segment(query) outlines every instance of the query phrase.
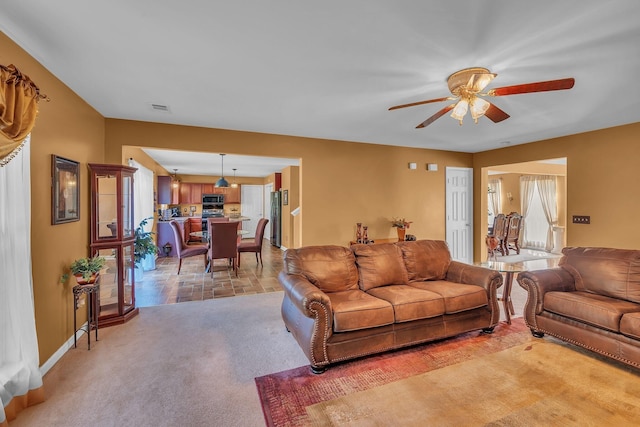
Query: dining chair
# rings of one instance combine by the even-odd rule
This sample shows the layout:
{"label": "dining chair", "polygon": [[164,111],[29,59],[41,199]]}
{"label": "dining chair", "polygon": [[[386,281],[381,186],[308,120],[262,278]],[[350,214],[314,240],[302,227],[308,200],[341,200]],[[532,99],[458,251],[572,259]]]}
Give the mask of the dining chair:
{"label": "dining chair", "polygon": [[263,265],[261,252],[262,250],[263,239],[266,226],[269,220],[265,218],[261,218],[258,222],[255,237],[253,241],[243,241],[239,244],[238,249],[238,268],[240,265],[241,253],[246,252],[254,252],[256,255],[256,263],[258,263],[258,255],[259,257],[259,263]]}
{"label": "dining chair", "polygon": [[238,273],[237,269],[238,247],[238,230],[239,222],[208,222],[209,230],[209,242],[208,257],[212,278],[213,276],[213,264],[215,259],[228,259],[237,277]]}
{"label": "dining chair", "polygon": [[201,244],[187,245],[184,240],[182,231],[177,221],[173,220],[169,222],[174,234],[176,251],[179,259],[178,271],[177,274],[180,274],[181,267],[183,258],[200,255],[204,255],[204,264],[207,265],[207,254],[208,248],[206,244]]}

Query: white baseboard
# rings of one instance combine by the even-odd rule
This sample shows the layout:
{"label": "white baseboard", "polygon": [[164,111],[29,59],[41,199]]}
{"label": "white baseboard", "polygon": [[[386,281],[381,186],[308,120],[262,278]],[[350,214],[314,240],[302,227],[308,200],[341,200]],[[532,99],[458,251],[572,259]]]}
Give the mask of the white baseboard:
{"label": "white baseboard", "polygon": [[[73,347],[74,343],[74,337],[72,336],[40,367],[41,374],[44,376],[62,357],[69,349]],[[79,340],[82,335],[85,334],[87,324],[86,321],[76,333],[76,340]]]}

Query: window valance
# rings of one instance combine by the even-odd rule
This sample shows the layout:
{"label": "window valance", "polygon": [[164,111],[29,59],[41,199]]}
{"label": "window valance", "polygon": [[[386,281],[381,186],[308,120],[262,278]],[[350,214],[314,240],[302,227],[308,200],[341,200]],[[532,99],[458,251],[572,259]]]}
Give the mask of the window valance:
{"label": "window valance", "polygon": [[13,158],[24,142],[26,137],[31,131],[35,123],[37,112],[37,102],[41,99],[48,99],[45,95],[41,94],[39,89],[29,77],[22,73],[13,65],[0,65],[0,166],[5,165]]}

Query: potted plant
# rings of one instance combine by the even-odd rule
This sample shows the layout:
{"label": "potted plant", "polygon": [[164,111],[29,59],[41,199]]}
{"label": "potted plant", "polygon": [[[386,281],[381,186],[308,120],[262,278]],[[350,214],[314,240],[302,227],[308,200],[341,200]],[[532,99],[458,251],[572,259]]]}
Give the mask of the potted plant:
{"label": "potted plant", "polygon": [[135,230],[134,259],[135,266],[138,274],[142,273],[141,262],[148,255],[154,255],[157,253],[158,249],[152,236],[154,233],[150,231],[145,231],[144,228],[151,217],[142,220],[139,225]]}
{"label": "potted plant", "polygon": [[77,284],[86,284],[95,283],[95,282],[100,271],[104,266],[106,261],[104,257],[96,255],[91,257],[76,259],[70,266],[71,273],[76,277]]}

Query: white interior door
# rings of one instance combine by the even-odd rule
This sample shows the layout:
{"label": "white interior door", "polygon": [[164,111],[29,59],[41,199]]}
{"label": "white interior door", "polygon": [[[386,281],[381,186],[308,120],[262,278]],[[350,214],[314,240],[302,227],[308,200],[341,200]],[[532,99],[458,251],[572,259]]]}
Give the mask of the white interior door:
{"label": "white interior door", "polygon": [[446,240],[450,248],[451,255],[454,260],[471,264],[473,260],[473,169],[469,168],[456,168],[446,167]]}
{"label": "white interior door", "polygon": [[[265,185],[264,186],[264,194],[263,201],[264,205],[263,212],[265,213],[265,217],[271,221],[270,215],[271,211],[271,192],[273,192],[274,184],[270,183]],[[264,238],[270,240],[271,240],[271,224],[267,224],[267,226],[265,229]]]}
{"label": "white interior door", "polygon": [[243,221],[242,228],[248,231],[248,234],[244,235],[243,238],[254,238],[255,236],[258,220],[263,217],[263,185],[243,185],[241,187],[241,211],[243,216],[251,218],[247,221]]}

